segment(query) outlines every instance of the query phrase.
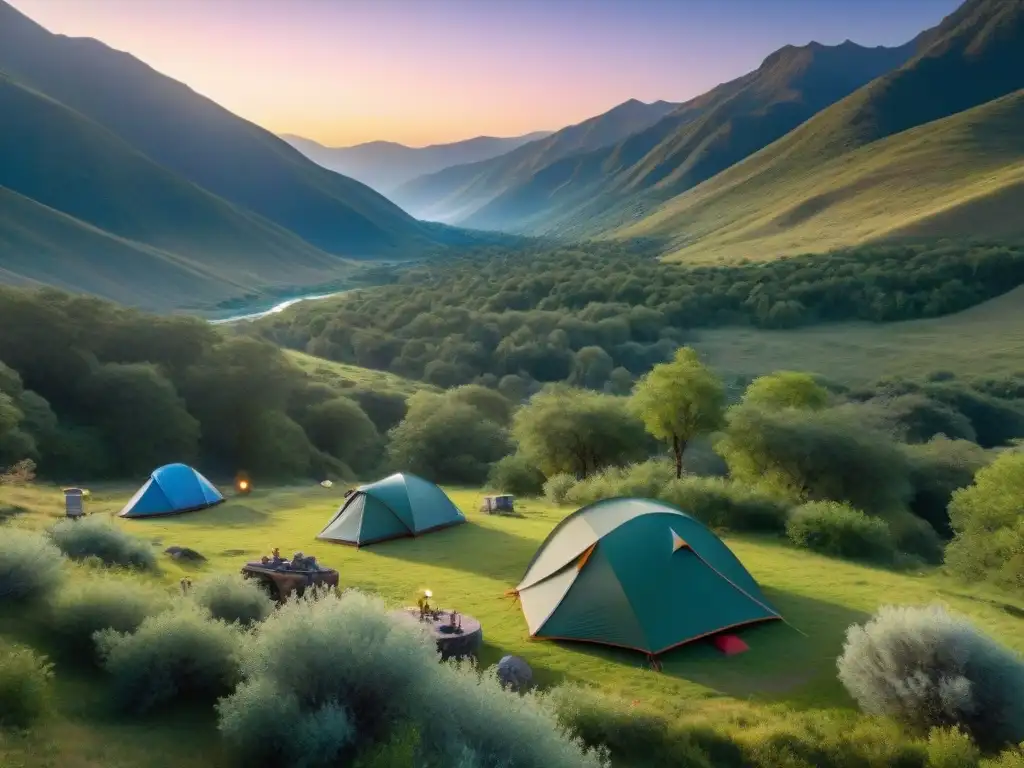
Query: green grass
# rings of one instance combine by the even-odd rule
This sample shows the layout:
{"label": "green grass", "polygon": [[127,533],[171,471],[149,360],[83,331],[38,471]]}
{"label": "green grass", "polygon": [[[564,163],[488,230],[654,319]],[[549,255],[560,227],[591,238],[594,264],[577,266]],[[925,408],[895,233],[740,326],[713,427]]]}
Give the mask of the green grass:
{"label": "green grass", "polygon": [[429,384],[405,378],[389,372],[375,370],[319,358],[293,350],[284,350],[291,361],[314,380],[340,389],[359,388],[397,392],[408,396],[419,391],[440,391],[435,387]]}
{"label": "green grass", "polygon": [[1024,137],[1018,128],[1024,118],[1024,90],[1010,96],[832,157],[808,158],[800,152],[799,140],[804,126],[755,156],[671,201],[638,222],[615,231],[615,236],[666,238],[669,258],[690,261],[762,260],[900,237],[1019,237],[1024,235],[1024,219],[1014,214],[1024,203]]}
{"label": "green grass", "polygon": [[[726,539],[792,626],[779,623],[750,629],[742,633],[752,649],[746,654],[728,659],[706,644],[693,644],[665,656],[663,674],[651,673],[640,654],[530,640],[520,610],[504,593],[518,582],[530,557],[553,526],[570,511],[539,501],[519,501],[523,518],[490,517],[477,512],[482,490],[448,489],[453,499],[467,514],[468,524],[417,539],[388,542],[360,550],[318,541],[314,538],[342,500],[344,489],[312,486],[262,490],[209,510],[177,517],[117,523],[164,548],[173,544],[194,548],[210,559],[200,567],[182,566],[166,558],[159,578],[171,589],[184,574],[198,581],[208,572],[233,571],[276,546],[289,555],[299,549],[340,570],[342,586],[377,592],[396,607],[413,603],[418,589],[431,588],[440,603],[461,609],[483,621],[485,641],[481,662],[489,666],[508,653],[524,656],[543,685],[569,680],[590,683],[671,716],[698,707],[732,708],[780,701],[799,708],[852,706],[836,679],[835,663],[848,625],[863,620],[882,604],[925,604],[937,600],[969,616],[981,629],[1024,652],[1024,610],[1010,600],[955,583],[936,573],[896,573],[819,557],[769,540],[734,537]],[[77,767],[216,765],[215,735],[209,719],[183,711],[139,723],[120,723],[105,714],[97,695],[97,679],[69,676],[61,669],[60,715],[25,737],[0,735],[0,765],[32,767],[54,765]],[[62,514],[61,494],[54,488],[6,488],[0,491],[0,501],[30,509],[17,523],[42,529]],[[95,488],[87,506],[92,514],[113,514],[123,505],[133,488]],[[61,762],[74,739],[83,744],[80,762]],[[15,621],[4,621],[2,632],[19,637],[29,631]]]}
{"label": "green grass", "polygon": [[960,376],[1000,376],[1024,371],[1024,289],[1015,289],[1007,294],[960,313],[939,318],[883,324],[853,323],[826,325],[787,331],[729,328],[700,331],[694,344],[710,365],[723,374],[757,375],[776,370],[802,370],[816,373],[847,384],[863,383],[883,376],[898,375],[917,377],[932,371],[950,371]]}

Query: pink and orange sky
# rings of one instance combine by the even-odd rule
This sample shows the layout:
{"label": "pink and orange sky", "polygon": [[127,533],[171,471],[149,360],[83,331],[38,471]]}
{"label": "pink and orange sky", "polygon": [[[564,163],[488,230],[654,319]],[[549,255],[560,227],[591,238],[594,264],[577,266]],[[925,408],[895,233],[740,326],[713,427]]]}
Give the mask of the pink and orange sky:
{"label": "pink and orange sky", "polygon": [[9,0],[14,6],[53,32],[94,38],[132,54],[242,116],[276,132],[299,134],[335,147],[382,139],[418,146],[484,135],[510,136],[579,122],[628,99],[682,101],[757,67],[766,55],[786,44],[839,43],[848,38],[865,45],[899,45],[958,7],[959,0]]}

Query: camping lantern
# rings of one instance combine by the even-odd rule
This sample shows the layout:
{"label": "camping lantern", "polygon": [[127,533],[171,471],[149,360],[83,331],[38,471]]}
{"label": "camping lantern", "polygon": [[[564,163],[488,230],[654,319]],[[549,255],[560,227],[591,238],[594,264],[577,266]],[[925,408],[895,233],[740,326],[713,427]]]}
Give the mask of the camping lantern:
{"label": "camping lantern", "polygon": [[246,495],[250,493],[252,485],[248,476],[244,473],[239,473],[236,478],[235,485],[237,493],[241,495]]}

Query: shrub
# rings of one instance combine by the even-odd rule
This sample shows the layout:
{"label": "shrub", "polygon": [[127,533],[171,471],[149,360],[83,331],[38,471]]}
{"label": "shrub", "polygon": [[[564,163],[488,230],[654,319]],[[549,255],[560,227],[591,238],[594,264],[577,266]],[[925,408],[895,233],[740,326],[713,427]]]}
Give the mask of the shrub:
{"label": "shrub", "polygon": [[716,451],[727,461],[732,478],[774,493],[785,494],[797,501],[840,501],[874,514],[884,514],[905,506],[912,493],[907,459],[890,435],[865,423],[853,409],[839,408],[816,411],[805,409],[766,410],[745,405],[730,409],[728,430],[716,444]]}
{"label": "shrub", "polygon": [[738,531],[763,532],[784,532],[790,509],[789,504],[775,497],[737,482],[721,478],[688,477],[669,483],[661,494],[663,499],[677,506],[710,527]]}
{"label": "shrub", "polygon": [[63,577],[63,560],[60,550],[46,537],[34,532],[4,526],[0,535],[0,602],[26,601],[44,598],[57,587]]}
{"label": "shrub", "polygon": [[190,593],[193,599],[216,619],[231,623],[250,625],[264,620],[273,612],[274,604],[265,591],[253,580],[245,579],[235,574],[216,574],[198,582]]}
{"label": "shrub", "polygon": [[928,734],[927,752],[928,768],[967,768],[978,765],[981,755],[976,745],[970,737],[958,728],[935,728]]}
{"label": "shrub", "polygon": [[887,521],[897,549],[902,553],[912,556],[929,565],[937,565],[943,562],[944,542],[928,522],[905,510],[889,517]]}
{"label": "shrub", "polygon": [[51,537],[62,552],[70,558],[80,560],[93,556],[99,558],[104,564],[147,570],[157,569],[157,561],[153,547],[147,542],[130,534],[100,517],[87,517],[79,520],[64,520],[55,525],[50,532]]}
{"label": "shrub", "polygon": [[568,473],[559,473],[548,478],[544,485],[544,496],[552,503],[558,505],[563,505],[567,503],[567,497],[569,492],[577,482],[575,477]]}
{"label": "shrub", "polygon": [[795,509],[787,522],[786,533],[794,544],[822,554],[843,558],[884,563],[893,563],[896,551],[895,543],[886,522],[869,516],[847,505],[836,502],[811,502]]}
{"label": "shrub", "polygon": [[995,461],[978,472],[973,485],[956,491],[953,495],[949,510],[955,536],[946,549],[946,562],[952,571],[963,578],[974,580],[989,580],[1010,588],[1024,588],[1024,527],[1021,523],[1021,500],[1024,496],[1024,452],[1008,451],[1000,454]]}
{"label": "shrub", "polygon": [[[405,754],[404,764],[458,766],[595,766],[557,726],[537,698],[504,692],[494,677],[480,677],[472,669],[439,664],[434,640],[417,622],[390,617],[380,601],[353,591],[337,596],[323,591],[289,602],[257,628],[254,639],[244,650],[242,665],[244,682],[218,705],[219,729],[243,759],[279,762],[311,768],[349,763],[357,753],[373,757],[374,747],[389,744],[388,752]],[[295,653],[295,637],[303,638],[303,653]],[[416,753],[416,762],[407,759],[410,752]]]}
{"label": "shrub", "polygon": [[991,749],[1024,741],[1024,699],[1019,695],[1024,686],[1024,660],[982,634],[963,619],[953,617],[940,607],[886,607],[882,608],[867,624],[850,626],[838,665],[839,679],[860,707],[869,713],[890,716],[921,732],[932,727],[957,726],[973,737],[982,748]]}
{"label": "shrub", "polygon": [[963,440],[952,440],[939,436],[924,444],[906,446],[904,451],[910,461],[910,479],[914,490],[909,509],[917,516],[927,521],[943,538],[950,539],[953,534],[948,509],[954,492],[970,485],[979,470],[991,462],[992,454],[974,443]]}
{"label": "shrub", "polygon": [[542,495],[544,488],[544,476],[527,458],[517,453],[504,458],[493,465],[488,477],[488,486],[495,490],[521,496],[531,497]]}
{"label": "shrub", "polygon": [[95,649],[94,638],[97,632],[109,629],[121,633],[130,633],[136,631],[146,619],[157,614],[168,605],[169,597],[153,589],[134,583],[108,577],[104,578],[90,578],[58,593],[52,604],[48,623],[57,638],[71,650],[78,651],[84,648]]}
{"label": "shrub", "polygon": [[669,462],[658,460],[652,460],[620,468],[614,467],[592,475],[572,486],[566,494],[566,500],[575,505],[581,506],[605,499],[622,496],[648,498],[660,498],[663,490],[668,483],[675,479],[675,471]]}
{"label": "shrub", "polygon": [[239,631],[222,622],[214,620],[187,602],[173,609],[145,619],[136,632],[128,634],[106,629],[96,634],[96,642],[103,665],[112,677],[112,697],[117,704],[126,710],[145,712],[179,697],[212,700],[229,692],[238,679],[238,668],[234,652],[241,639]]}
{"label": "shrub", "polygon": [[41,656],[26,648],[0,648],[0,726],[23,728],[27,727],[44,714],[48,706],[50,693],[50,683],[53,675],[52,666],[45,657]]}

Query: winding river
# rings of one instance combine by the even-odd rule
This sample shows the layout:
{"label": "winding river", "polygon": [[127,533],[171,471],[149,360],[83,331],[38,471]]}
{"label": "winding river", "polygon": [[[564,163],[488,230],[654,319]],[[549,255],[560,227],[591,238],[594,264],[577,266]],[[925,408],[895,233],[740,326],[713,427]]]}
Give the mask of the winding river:
{"label": "winding river", "polygon": [[352,289],[323,294],[311,294],[288,299],[273,306],[269,309],[257,312],[247,312],[210,320],[211,324],[217,325],[256,320],[270,315],[279,313],[291,306],[300,302],[319,300],[338,296],[350,292]]}

